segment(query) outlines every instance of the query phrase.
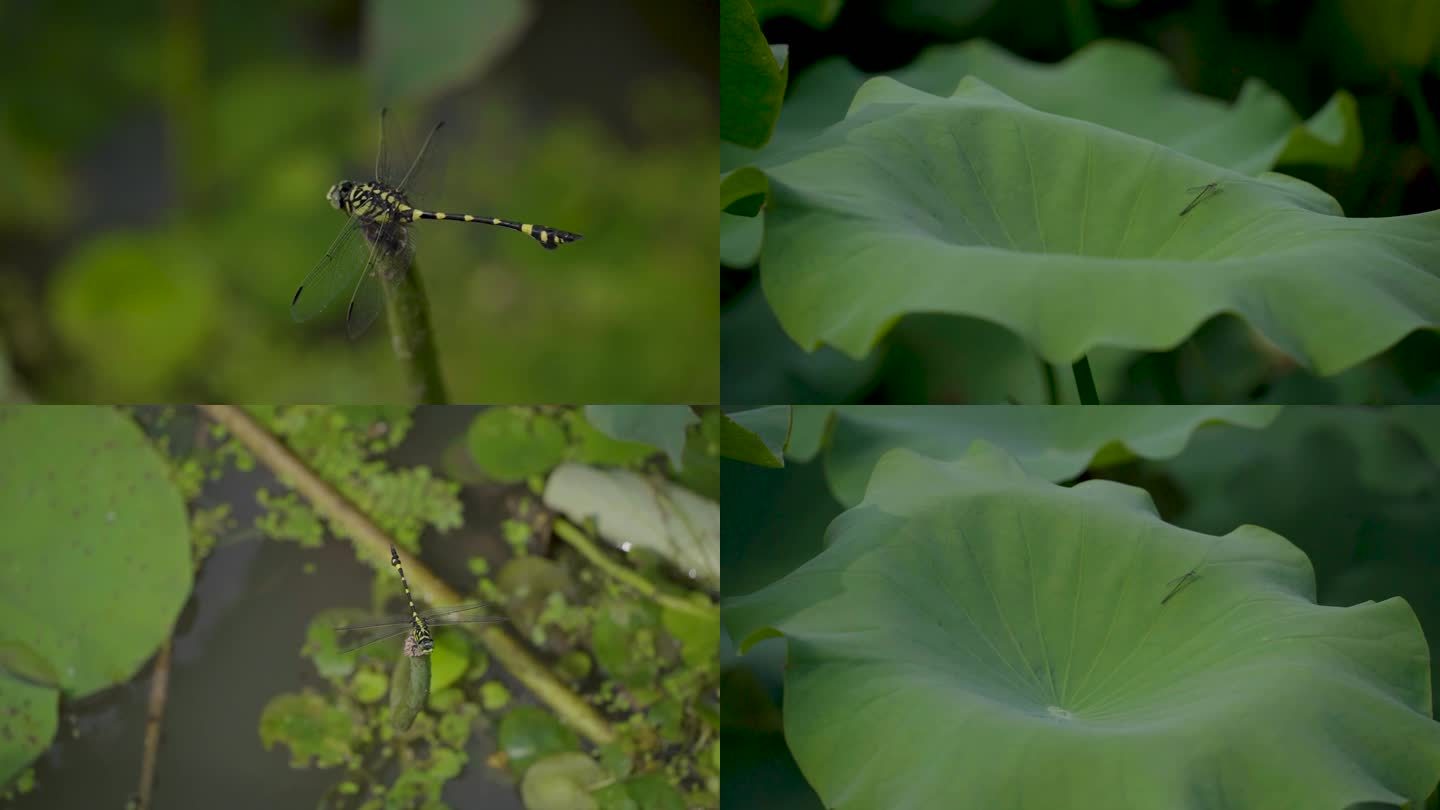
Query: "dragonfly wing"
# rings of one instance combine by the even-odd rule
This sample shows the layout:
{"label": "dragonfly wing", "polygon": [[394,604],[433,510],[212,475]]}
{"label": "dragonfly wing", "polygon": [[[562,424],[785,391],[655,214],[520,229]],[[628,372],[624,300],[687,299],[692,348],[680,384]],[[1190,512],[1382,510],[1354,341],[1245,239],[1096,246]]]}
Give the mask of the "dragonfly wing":
{"label": "dragonfly wing", "polygon": [[352,339],[358,338],[365,333],[378,316],[384,305],[384,294],[378,274],[379,270],[378,251],[371,249],[369,259],[365,262],[363,271],[357,280],[347,312],[346,320],[347,336]]}
{"label": "dragonfly wing", "polygon": [[1195,572],[1192,571],[1188,571],[1166,583],[1167,587],[1173,587],[1189,577]]}
{"label": "dragonfly wing", "polygon": [[359,236],[360,229],[358,220],[352,218],[345,225],[317,264],[305,278],[292,299],[291,314],[296,323],[306,321],[323,311],[342,291],[350,286],[368,258],[369,250],[368,242]]}
{"label": "dragonfly wing", "polygon": [[503,617],[491,616],[489,617],[462,619],[443,619],[426,623],[436,627],[448,626],[462,624],[478,623],[482,624],[491,623],[499,623],[507,620]]}
{"label": "dragonfly wing", "polygon": [[397,637],[409,632],[410,628],[406,628],[386,632],[364,633],[352,635],[342,636],[337,639],[337,646],[341,646],[340,650],[342,654],[351,652],[378,642]]}

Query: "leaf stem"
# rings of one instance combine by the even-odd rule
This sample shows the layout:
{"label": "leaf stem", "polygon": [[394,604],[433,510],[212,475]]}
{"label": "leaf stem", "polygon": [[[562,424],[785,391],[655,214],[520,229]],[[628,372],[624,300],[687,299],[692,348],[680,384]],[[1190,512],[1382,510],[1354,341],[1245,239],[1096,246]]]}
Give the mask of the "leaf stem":
{"label": "leaf stem", "polygon": [[1417,122],[1419,138],[1423,149],[1428,156],[1432,173],[1440,177],[1440,136],[1437,132],[1433,116],[1420,85],[1419,72],[1411,70],[1404,70],[1401,76],[1403,89]]}
{"label": "leaf stem", "polygon": [[1081,403],[1087,405],[1099,404],[1098,396],[1087,356],[1082,355],[1080,359],[1073,364],[1072,369]]}
{"label": "leaf stem", "polygon": [[392,348],[405,371],[413,401],[420,404],[444,404],[448,399],[441,372],[430,323],[428,307],[413,247],[393,253],[381,251],[377,261],[383,284]]}
{"label": "leaf stem", "polygon": [[1098,38],[1100,33],[1096,16],[1090,0],[1064,0],[1064,10],[1066,26],[1072,48],[1078,49]]}
{"label": "leaf stem", "polygon": [[718,615],[713,605],[702,605],[687,599],[660,591],[656,585],[641,575],[612,560],[594,544],[590,537],[579,528],[562,517],[556,516],[553,525],[554,533],[578,551],[588,560],[607,574],[638,591],[663,607],[712,621],[718,621]]}

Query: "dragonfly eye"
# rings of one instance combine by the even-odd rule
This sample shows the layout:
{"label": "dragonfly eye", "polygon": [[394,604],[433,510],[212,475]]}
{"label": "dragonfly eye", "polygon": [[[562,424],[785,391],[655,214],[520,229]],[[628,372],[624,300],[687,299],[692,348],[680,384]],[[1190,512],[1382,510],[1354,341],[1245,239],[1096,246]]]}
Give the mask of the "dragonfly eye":
{"label": "dragonfly eye", "polygon": [[339,183],[331,186],[325,197],[334,208],[338,209],[342,208],[341,202],[343,193],[348,192],[347,184]]}

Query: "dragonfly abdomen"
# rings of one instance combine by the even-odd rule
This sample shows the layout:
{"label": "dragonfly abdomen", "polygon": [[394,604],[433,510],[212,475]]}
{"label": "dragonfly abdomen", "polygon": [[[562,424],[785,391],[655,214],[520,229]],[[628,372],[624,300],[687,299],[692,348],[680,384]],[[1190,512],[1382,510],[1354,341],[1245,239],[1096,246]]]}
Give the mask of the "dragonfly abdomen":
{"label": "dragonfly abdomen", "polygon": [[401,221],[408,219],[413,222],[423,219],[477,223],[502,227],[520,232],[530,236],[547,249],[554,249],[563,244],[567,244],[582,239],[581,235],[544,226],[491,217],[422,210],[402,203],[396,209]]}

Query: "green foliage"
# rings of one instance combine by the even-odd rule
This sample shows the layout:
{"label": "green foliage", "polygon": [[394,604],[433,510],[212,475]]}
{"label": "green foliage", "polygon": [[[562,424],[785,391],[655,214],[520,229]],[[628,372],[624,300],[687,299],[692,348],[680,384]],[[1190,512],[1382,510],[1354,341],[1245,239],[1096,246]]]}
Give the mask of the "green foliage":
{"label": "green foliage", "polygon": [[647,445],[665,452],[674,469],[683,469],[683,456],[688,429],[700,421],[691,407],[686,405],[587,405],[584,409],[585,420],[600,431],[614,439]]}
{"label": "green foliage", "polygon": [[598,810],[599,805],[589,793],[596,787],[607,780],[607,774],[594,760],[584,754],[576,752],[565,752],[550,755],[536,761],[526,772],[521,785],[521,795],[527,810]]}
{"label": "green foliage", "polygon": [[[867,354],[899,316],[924,309],[990,320],[1020,334],[1047,363],[1069,364],[1101,345],[1153,351],[1172,347],[1220,313],[1236,313],[1299,364],[1327,375],[1349,368],[1440,317],[1440,281],[1427,269],[1440,263],[1428,244],[1440,235],[1440,216],[1353,220],[1336,230],[1337,203],[1314,187],[1276,174],[1255,181],[1109,129],[1096,128],[1072,118],[1038,113],[969,78],[951,98],[932,97],[883,78],[865,85],[848,119],[814,143],[806,156],[768,170],[774,184],[762,261],[767,299],[792,336],[806,349],[826,342],[857,358]],[[1186,217],[1177,216],[1194,195],[1185,188],[1219,181],[1222,193]],[[868,255],[883,248],[893,259],[883,285],[877,286]],[[1006,183],[1032,171],[1050,182]],[[1030,152],[1009,147],[1018,132]],[[962,276],[948,271],[958,262],[971,269]],[[916,210],[927,227],[915,232]],[[996,187],[1008,188],[1002,199],[990,195]]]}
{"label": "green foliage", "polygon": [[564,460],[567,448],[567,439],[559,419],[553,414],[531,408],[511,407],[493,407],[483,411],[473,420],[467,433],[467,443],[472,457],[478,466],[496,480],[508,483],[520,482],[533,475],[546,473]]}
{"label": "green foliage", "polygon": [[[458,485],[434,476],[427,466],[396,469],[374,456],[399,445],[409,428],[411,418],[405,408],[334,408],[325,406],[257,407],[254,414],[317,472],[404,546],[414,548],[422,531],[432,527],[441,532],[459,527],[461,520]],[[260,518],[256,525],[272,537],[309,543],[319,542],[318,523],[291,494],[272,499],[268,493],[261,496],[262,504],[279,509]],[[331,532],[337,536],[347,536],[342,526],[330,525]]]}
{"label": "green foliage", "polygon": [[[777,630],[789,640],[785,703],[787,741],[820,797],[861,807],[982,805],[1012,784],[1013,772],[994,768],[992,757],[957,756],[979,734],[995,757],[1046,762],[1046,779],[1033,781],[1020,806],[1051,807],[1076,795],[1125,795],[1140,805],[1163,804],[1191,784],[1196,769],[1229,780],[1225,800],[1235,806],[1266,807],[1278,800],[1346,804],[1394,795],[1421,802],[1440,777],[1440,728],[1429,719],[1429,691],[1424,684],[1425,645],[1412,610],[1399,598],[1342,609],[1314,605],[1314,580],[1307,558],[1284,538],[1257,527],[1243,527],[1222,538],[1201,536],[1163,523],[1144,490],[1093,480],[1066,489],[1026,475],[1016,461],[986,444],[958,462],[935,462],[900,449],[878,463],[862,506],[834,523],[826,549],[792,576],[726,605],[725,624],[742,644]],[[1162,608],[1167,579],[1194,567],[1200,578]],[[915,680],[912,673],[933,668],[960,675],[934,684]],[[1132,762],[1121,784],[1098,762]],[[942,773],[912,767],[939,755],[952,766]],[[1404,757],[1374,742],[1392,735],[1403,737]],[[1241,729],[1267,729],[1258,746]],[[925,729],[966,729],[964,734],[926,735]],[[865,734],[870,746],[836,744]],[[1024,717],[1048,717],[1042,729]],[[1179,771],[1158,763],[1189,762]],[[911,776],[897,788],[895,773]]]}
{"label": "green foliage", "polygon": [[581,463],[608,466],[635,466],[654,454],[657,448],[649,444],[614,437],[599,429],[587,417],[588,409],[567,411],[565,422],[572,444],[570,458]]}
{"label": "green foliage", "polygon": [[481,691],[481,704],[486,711],[493,712],[501,710],[509,704],[511,697],[509,690],[504,684],[497,681],[490,681],[483,685]]}
{"label": "green foliage", "polygon": [[34,774],[28,767],[48,748],[56,733],[58,724],[58,693],[50,686],[34,685],[17,678],[5,677],[0,679],[0,744],[0,786],[23,793],[28,791],[27,784],[33,784]]}
{"label": "green foliage", "polygon": [[770,467],[783,467],[785,447],[789,437],[791,412],[789,406],[774,406],[722,415],[722,451],[725,458]]}
{"label": "green foliage", "polygon": [[[721,263],[755,272],[728,285],[721,333],[725,402],[1074,402],[1071,364],[1089,358],[1103,402],[1359,401],[1345,386],[1315,384],[1353,370],[1403,377],[1369,385],[1363,402],[1426,399],[1440,386],[1433,360],[1440,309],[1435,216],[1431,172],[1402,158],[1440,162],[1432,87],[1418,76],[1436,65],[1437,17],[1425,3],[1324,2],[1298,16],[1257,8],[1237,15],[1195,2],[1093,16],[1086,3],[1066,3],[1063,18],[1041,3],[884,1],[841,7],[834,30],[805,37],[772,139],[759,150],[721,145]],[[820,3],[757,3],[761,15],[809,17]],[[1223,191],[1181,219],[1190,187],[1219,181]],[[1033,113],[993,117],[986,97]],[[948,40],[917,51],[913,31]],[[1294,179],[1262,174],[1281,166]],[[885,66],[872,74],[854,64]]]}
{"label": "green foliage", "polygon": [[1102,409],[1066,408],[1047,413],[1043,420],[1024,410],[1002,407],[974,407],[959,411],[942,407],[912,406],[847,406],[836,409],[825,460],[826,474],[835,497],[846,505],[859,504],[877,461],[892,448],[905,447],[930,458],[951,460],[963,457],[977,439],[1004,447],[1029,473],[1052,481],[1070,480],[1088,467],[1099,468],[1141,457],[1155,459],[1178,455],[1195,432],[1205,425],[1221,422],[1257,429],[1269,424],[1280,412],[1277,406],[1108,406]]}
{"label": "green foliage", "polygon": [[184,505],[164,461],[133,422],[113,409],[98,407],[50,408],[11,406],[0,410],[0,514],[5,515],[5,532],[17,540],[9,544],[0,573],[0,643],[12,661],[22,653],[59,677],[54,686],[75,699],[128,680],[169,634],[191,587],[191,553]]}
{"label": "green foliage", "polygon": [[[1104,409],[844,408],[794,407],[794,427],[787,467],[779,470],[726,461],[723,580],[727,624],[734,595],[756,593],[816,558],[816,569],[840,540],[863,530],[862,507],[842,515],[827,474],[843,455],[858,462],[860,446],[870,459],[851,473],[874,484],[887,453],[904,450],[932,456],[941,464],[956,463],[975,439],[1002,446],[1029,475],[1048,480],[1108,478],[1146,488],[1166,521],[1188,530],[1221,536],[1248,524],[1279,532],[1309,557],[1319,602],[1337,608],[1390,611],[1400,596],[1413,611],[1432,650],[1440,637],[1440,603],[1432,583],[1440,579],[1440,559],[1433,539],[1440,535],[1440,465],[1430,408],[1296,408],[1231,411],[1220,421],[1196,429],[1206,411],[1170,408]],[[821,807],[794,764],[781,732],[780,700],[786,655],[783,640],[755,644],[743,657],[723,652],[727,801],[758,800],[754,785],[765,784],[764,799],[797,807]],[[1032,545],[1031,564],[1053,567],[1034,605],[1046,623],[1059,603],[1071,617],[1095,616],[1094,609],[1074,608],[1065,588],[1079,587],[1077,549],[1062,539],[1098,535],[1089,510],[1058,523],[1048,546]],[[1162,614],[1205,612],[1237,579],[1231,557],[1245,547],[1238,541],[1219,547]],[[1022,531],[1035,541],[1043,499],[1033,507],[1026,503],[1018,523],[997,512],[995,532],[934,528],[905,536],[923,546],[974,538],[980,560],[1005,560],[985,551]],[[1201,561],[1199,548],[1172,573],[1126,576],[1127,586],[1110,588],[1109,603],[1133,603],[1145,588],[1160,588],[1145,613],[1168,591],[1167,583]],[[922,478],[968,502],[979,497],[930,472],[905,479],[905,490],[923,493]],[[1190,634],[1222,646],[1227,632],[1249,625],[1231,618]],[[1409,629],[1382,643],[1365,660],[1380,660],[1411,643]],[[921,578],[888,573],[873,584],[919,593]],[[1098,544],[1086,542],[1084,587],[1095,585]],[[1127,417],[1107,425],[1108,417],[1087,425],[1097,433],[1077,444],[1083,413]],[[1432,695],[1440,689],[1440,670],[1432,667],[1426,678]],[[883,612],[870,606],[859,627],[872,627]],[[1336,735],[1348,743],[1374,736],[1373,730]],[[1311,666],[1316,674],[1349,671],[1344,665]],[[1128,548],[1146,555],[1151,534],[1131,534],[1147,541]],[[1207,659],[1184,646],[1180,661]],[[1407,721],[1388,724],[1381,736],[1409,726]],[[905,633],[934,625],[910,619]],[[847,591],[868,589],[863,577],[846,586]],[[818,621],[830,616],[829,603],[813,612]],[[1091,457],[1083,447],[1110,447]],[[1240,769],[1250,773],[1261,767],[1247,761]],[[819,580],[797,575],[792,584]],[[1046,599],[1051,584],[1061,595]]]}
{"label": "green foliage", "polygon": [[[705,466],[705,459],[692,456],[690,437],[704,434],[691,429],[702,422],[690,406],[615,405],[567,409],[503,406],[489,408],[477,415],[468,429],[466,445],[472,462],[491,479],[512,484],[543,475],[565,461],[605,466],[638,467],[658,450],[665,452],[675,470],[685,472],[688,460]],[[507,537],[516,540],[521,526],[506,527]]]}
{"label": "green foliage", "polygon": [[360,741],[353,717],[345,711],[330,704],[320,696],[309,691],[298,694],[286,694],[275,697],[266,704],[260,719],[260,737],[267,750],[280,742],[290,749],[292,767],[332,767],[342,764],[352,756],[354,745]]}
{"label": "green foliage", "polygon": [[499,723],[498,732],[498,742],[500,749],[505,753],[514,772],[521,775],[538,760],[551,755],[579,751],[579,741],[574,732],[562,724],[552,715],[534,706],[519,706],[506,713]]}
{"label": "green foliage", "polygon": [[785,46],[770,46],[761,32],[751,0],[721,0],[720,17],[720,92],[721,108],[720,137],[724,140],[756,149],[768,141],[779,114],[788,73],[788,52]]}
{"label": "green foliage", "polygon": [[[580,560],[548,535],[554,517],[537,499],[518,488],[500,525],[516,551],[491,576],[491,563],[473,557],[466,566],[479,577],[478,594],[504,612],[509,629],[540,652],[547,665],[613,719],[618,738],[597,762],[609,787],[593,795],[600,807],[669,808],[678,796],[689,806],[717,808],[719,785],[709,764],[716,731],[712,716],[718,699],[714,652],[718,626],[637,596]],[[436,652],[423,659],[429,675],[422,683],[411,670],[418,661],[401,656],[399,638],[343,655],[336,651],[334,626],[364,621],[349,611],[328,611],[311,620],[305,650],[332,688],[327,705],[352,716],[359,735],[344,779],[337,782],[331,793],[394,802],[432,800],[465,764],[464,747],[489,716],[499,715],[495,730],[503,757],[497,758],[523,786],[535,759],[563,752],[582,754],[580,740],[558,715],[539,707],[490,668],[490,659],[459,626],[435,628]],[[312,465],[333,475],[375,463],[371,457],[396,447],[410,428],[410,413],[403,411],[320,408],[268,410],[262,414]],[[638,465],[657,455],[654,447],[615,440],[590,425],[579,408],[493,409],[522,435],[511,450],[524,458],[527,437],[560,451],[560,457]],[[718,452],[718,410],[710,409],[699,426],[686,431],[686,468],[693,447]],[[473,446],[489,452],[513,434],[499,431],[479,442],[474,424],[452,440],[468,454]],[[377,601],[395,595],[397,580],[387,568],[376,571]],[[519,480],[544,482],[545,463],[527,469]],[[377,521],[406,504],[377,501]],[[709,605],[703,593],[677,596]],[[666,578],[654,569],[642,572],[655,582]],[[526,429],[537,418],[547,426],[533,432]],[[376,696],[388,687],[389,706]],[[685,794],[665,786],[687,784]],[[391,474],[384,464],[370,474]],[[684,591],[667,583],[667,592]]]}

